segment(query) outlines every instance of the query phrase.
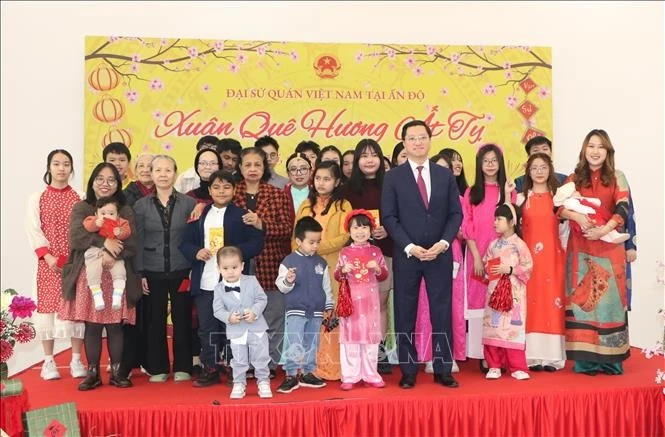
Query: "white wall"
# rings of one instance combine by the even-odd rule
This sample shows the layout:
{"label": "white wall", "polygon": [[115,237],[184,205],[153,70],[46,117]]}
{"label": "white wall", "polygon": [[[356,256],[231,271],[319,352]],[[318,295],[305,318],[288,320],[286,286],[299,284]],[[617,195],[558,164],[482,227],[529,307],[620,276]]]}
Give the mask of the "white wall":
{"label": "white wall", "polygon": [[[85,35],[116,35],[158,37],[187,37],[324,42],[390,42],[443,44],[538,45],[553,47],[553,79],[555,154],[558,170],[573,169],[583,137],[592,128],[607,129],[617,149],[616,162],[629,178],[636,204],[639,239],[638,259],[634,269],[634,298],[631,319],[631,343],[636,346],[652,346],[662,335],[662,325],[655,312],[663,306],[663,287],[656,284],[657,260],[664,259],[663,144],[663,57],[663,4],[659,2],[590,2],[584,3],[450,2],[322,3],[140,2],[76,2],[2,4],[1,174],[2,180],[1,287],[29,291],[35,262],[23,230],[24,211],[27,195],[40,188],[47,152],[55,147],[65,147],[74,154],[76,168],[82,168],[83,126],[83,52]],[[37,361],[40,357],[23,350],[21,362]],[[82,187],[80,172],[73,185]]]}

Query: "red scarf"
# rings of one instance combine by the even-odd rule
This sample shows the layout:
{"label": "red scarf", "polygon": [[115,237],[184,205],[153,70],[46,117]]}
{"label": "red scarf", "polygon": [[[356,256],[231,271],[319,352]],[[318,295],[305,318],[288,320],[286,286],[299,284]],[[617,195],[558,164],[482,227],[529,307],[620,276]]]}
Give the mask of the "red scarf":
{"label": "red scarf", "polygon": [[155,192],[155,185],[151,186],[153,187],[148,187],[144,185],[139,181],[135,181],[135,182],[143,198],[147,195]]}

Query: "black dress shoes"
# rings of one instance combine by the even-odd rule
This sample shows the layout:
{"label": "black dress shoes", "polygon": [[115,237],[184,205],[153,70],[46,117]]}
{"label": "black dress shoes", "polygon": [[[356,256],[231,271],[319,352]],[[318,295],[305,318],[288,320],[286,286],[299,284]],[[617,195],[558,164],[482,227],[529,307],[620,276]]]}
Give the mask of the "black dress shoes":
{"label": "black dress shoes", "polygon": [[536,372],[544,370],[544,367],[541,365],[532,365],[534,366],[529,366],[529,370],[532,371]]}
{"label": "black dress shoes", "polygon": [[415,387],[416,380],[416,376],[414,375],[410,375],[404,374],[400,380],[399,384],[400,388],[406,389],[410,389]]}
{"label": "black dress shoes", "polygon": [[544,367],[543,365],[543,370],[549,372],[556,372],[557,370],[554,366],[546,365]]}
{"label": "black dress shoes", "polygon": [[455,378],[449,373],[450,374],[434,374],[434,382],[450,388],[457,388],[459,385]]}

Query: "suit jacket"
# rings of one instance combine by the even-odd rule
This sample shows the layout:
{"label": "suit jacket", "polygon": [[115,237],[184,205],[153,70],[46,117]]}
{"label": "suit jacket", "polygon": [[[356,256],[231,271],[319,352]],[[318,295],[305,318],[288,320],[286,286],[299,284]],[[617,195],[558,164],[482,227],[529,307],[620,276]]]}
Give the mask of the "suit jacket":
{"label": "suit jacket", "polygon": [[394,258],[400,254],[405,256],[404,250],[407,245],[412,243],[426,249],[442,239],[452,244],[462,222],[463,217],[456,180],[452,172],[448,169],[437,165],[430,160],[429,171],[431,179],[431,190],[429,208],[425,209],[413,172],[408,161],[386,173],[384,180],[381,203],[381,221],[394,242]]}
{"label": "suit jacket", "polygon": [[[263,181],[260,184],[257,199],[257,208],[256,212],[262,221],[264,228],[264,248],[256,258],[256,277],[265,291],[276,291],[275,281],[277,277],[280,263],[290,252],[290,239],[294,226],[293,217],[290,213],[286,197],[283,191]],[[237,184],[233,203],[243,210],[247,210],[246,199],[247,186],[244,180]]]}
{"label": "suit jacket", "polygon": [[[243,335],[246,331],[253,332],[266,332],[268,328],[267,322],[263,316],[263,312],[267,304],[267,297],[255,276],[241,275],[240,282],[240,300],[238,300],[232,291],[225,291],[225,285],[221,281],[215,288],[213,302],[213,315],[222,322],[226,324],[226,334],[228,338],[237,338]],[[229,316],[234,312],[238,312],[243,315],[244,309],[250,309],[257,316],[256,320],[250,323],[244,320],[236,324],[229,324]]]}
{"label": "suit jacket", "polygon": [[[224,214],[224,245],[238,247],[242,252],[246,269],[242,273],[249,273],[250,259],[259,255],[264,245],[264,234],[253,226],[245,225],[241,219],[245,212],[233,204],[229,203]],[[190,289],[193,297],[200,293],[200,282],[206,262],[196,259],[196,255],[200,249],[205,248],[205,231],[204,227],[205,219],[213,204],[209,204],[204,209],[199,219],[188,224],[179,248],[185,257],[192,265]]]}

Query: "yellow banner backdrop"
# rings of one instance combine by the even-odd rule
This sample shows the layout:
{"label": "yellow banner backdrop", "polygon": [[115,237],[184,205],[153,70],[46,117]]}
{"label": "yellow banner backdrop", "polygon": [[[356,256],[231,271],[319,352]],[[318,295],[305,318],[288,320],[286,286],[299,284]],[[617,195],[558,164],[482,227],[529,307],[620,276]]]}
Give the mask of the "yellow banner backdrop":
{"label": "yellow banner backdrop", "polygon": [[433,130],[432,155],[446,147],[456,148],[464,158],[467,177],[473,179],[475,151],[485,143],[493,142],[504,148],[509,176],[521,175],[525,154],[522,145],[535,135],[552,136],[551,74],[551,49],[546,47],[373,44],[341,44],[120,37],[85,37],[85,178],[102,158],[102,147],[112,141],[125,142],[135,156],[142,152],[171,154],[183,169],[192,167],[197,139],[204,135],[237,138],[246,148],[262,135],[271,135],[279,141],[282,161],[277,171],[285,175],[284,160],[301,140],[312,140],[323,146],[334,144],[343,152],[354,147],[361,138],[376,139],[388,157],[399,140],[402,124],[414,119],[424,119]]}

